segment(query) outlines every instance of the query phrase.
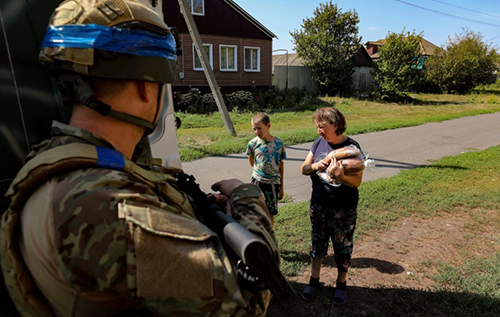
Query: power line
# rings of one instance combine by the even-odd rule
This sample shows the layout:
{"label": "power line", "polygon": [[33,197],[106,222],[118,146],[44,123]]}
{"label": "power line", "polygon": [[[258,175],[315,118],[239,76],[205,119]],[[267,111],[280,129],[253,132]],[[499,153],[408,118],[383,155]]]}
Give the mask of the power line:
{"label": "power line", "polygon": [[486,41],[488,42],[492,41],[498,38],[500,38],[500,35],[497,36]]}
{"label": "power line", "polygon": [[500,16],[498,15],[491,14],[474,10],[466,8],[452,4],[444,2],[445,1],[434,0],[430,0],[432,1],[443,4],[454,7],[458,8],[472,12],[481,14],[497,18],[500,18]]}
{"label": "power line", "polygon": [[471,19],[462,17],[455,15],[439,11],[424,7],[413,4],[405,1],[399,0],[393,0],[395,1],[409,5],[415,7],[428,11],[432,12],[446,16],[463,20],[467,21],[496,27],[500,27],[500,25],[498,24],[489,23],[481,21]]}

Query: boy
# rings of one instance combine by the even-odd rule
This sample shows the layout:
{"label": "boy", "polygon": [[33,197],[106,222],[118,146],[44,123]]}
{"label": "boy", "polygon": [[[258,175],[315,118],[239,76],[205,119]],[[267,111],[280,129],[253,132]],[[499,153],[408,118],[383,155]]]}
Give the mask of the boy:
{"label": "boy", "polygon": [[283,199],[284,189],[284,165],[283,160],[286,159],[286,153],[283,141],[281,139],[270,134],[269,130],[271,126],[269,117],[266,113],[260,112],[252,117],[251,122],[252,128],[256,136],[248,143],[246,153],[248,156],[250,165],[253,167],[252,179],[252,183],[260,187],[265,196],[266,204],[271,215],[271,219],[274,220],[274,216],[278,213],[278,200]]}

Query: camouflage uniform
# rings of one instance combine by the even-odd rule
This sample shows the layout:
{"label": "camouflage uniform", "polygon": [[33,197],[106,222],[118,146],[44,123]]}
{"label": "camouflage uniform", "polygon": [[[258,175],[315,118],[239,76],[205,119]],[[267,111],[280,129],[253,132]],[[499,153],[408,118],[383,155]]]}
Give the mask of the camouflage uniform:
{"label": "camouflage uniform", "polygon": [[[97,167],[78,168],[60,175],[52,175],[29,196],[24,205],[12,205],[2,220],[2,267],[7,281],[19,278],[15,271],[16,262],[7,268],[3,257],[16,251],[16,236],[9,237],[8,232],[14,232],[10,226],[20,214],[19,248],[21,256],[32,276],[37,288],[47,300],[52,311],[59,316],[114,315],[145,308],[157,315],[208,316],[260,316],[265,314],[271,295],[267,290],[254,294],[238,286],[235,272],[217,236],[197,219],[184,193],[177,190],[172,175],[144,170],[127,159],[128,168],[136,173]],[[232,202],[235,219],[267,242],[275,257],[279,259],[277,244],[261,192],[253,185],[245,184],[233,191]],[[108,142],[87,131],[58,123],[53,124],[53,138],[42,143],[29,155],[29,163],[34,162],[46,153],[63,153],[76,144],[89,144],[91,149],[114,149]],[[13,185],[7,195],[15,196],[17,187]]]}

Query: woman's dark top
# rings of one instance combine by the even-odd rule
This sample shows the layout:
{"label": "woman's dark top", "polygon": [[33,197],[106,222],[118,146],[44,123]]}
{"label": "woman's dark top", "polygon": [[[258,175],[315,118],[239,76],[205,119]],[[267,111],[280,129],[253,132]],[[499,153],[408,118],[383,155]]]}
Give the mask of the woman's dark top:
{"label": "woman's dark top", "polygon": [[[311,199],[317,202],[323,202],[327,203],[332,202],[344,204],[347,207],[356,208],[359,198],[358,188],[352,187],[342,184],[337,187],[326,183],[320,178],[316,172],[314,172],[310,175],[312,182],[312,194]],[[314,156],[314,163],[321,161],[331,151],[347,146],[352,145],[356,147],[362,152],[360,145],[354,140],[348,137],[344,142],[337,144],[328,143],[323,137],[319,137],[312,145],[311,150]]]}

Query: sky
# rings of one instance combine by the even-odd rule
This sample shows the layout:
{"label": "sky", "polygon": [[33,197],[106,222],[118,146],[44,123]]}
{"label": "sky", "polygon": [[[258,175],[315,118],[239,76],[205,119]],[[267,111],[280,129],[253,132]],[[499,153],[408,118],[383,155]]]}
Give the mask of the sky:
{"label": "sky", "polygon": [[[476,33],[480,33],[483,37],[483,41],[500,51],[500,0],[371,0],[342,0],[333,2],[344,12],[356,10],[360,21],[358,25],[359,31],[358,35],[362,37],[362,43],[385,38],[389,32],[400,33],[404,30],[410,32],[423,33],[424,38],[437,46],[443,46],[448,42],[448,37],[463,33],[465,27]],[[273,46],[274,54],[284,54],[286,49],[290,54],[295,51],[290,31],[300,30],[303,20],[314,16],[314,10],[321,4],[328,1],[305,0],[233,0],[241,7],[277,36],[273,41]]]}

